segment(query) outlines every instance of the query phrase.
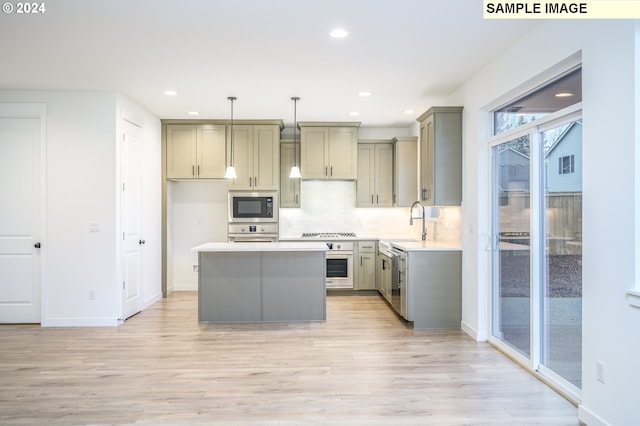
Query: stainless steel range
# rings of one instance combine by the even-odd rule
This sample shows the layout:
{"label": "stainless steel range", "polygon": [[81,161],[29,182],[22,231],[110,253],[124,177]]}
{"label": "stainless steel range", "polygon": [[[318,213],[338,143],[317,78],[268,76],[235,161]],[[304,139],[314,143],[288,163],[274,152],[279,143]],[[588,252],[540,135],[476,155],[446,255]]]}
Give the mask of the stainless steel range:
{"label": "stainless steel range", "polygon": [[356,237],[356,234],[352,232],[338,232],[334,233],[303,233],[301,238],[316,241],[322,241],[326,243],[329,250],[326,253],[326,285],[327,289],[353,289],[353,267],[354,245],[353,241],[347,241]]}

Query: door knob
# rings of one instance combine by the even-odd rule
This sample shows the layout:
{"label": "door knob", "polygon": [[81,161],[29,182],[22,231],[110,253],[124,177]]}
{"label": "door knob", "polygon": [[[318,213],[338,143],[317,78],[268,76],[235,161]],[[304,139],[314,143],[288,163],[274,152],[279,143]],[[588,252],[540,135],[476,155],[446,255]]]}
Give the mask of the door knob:
{"label": "door knob", "polygon": [[139,245],[143,245],[147,242],[146,241],[141,239],[140,241],[139,239]]}
{"label": "door knob", "polygon": [[41,244],[40,242],[36,242],[34,245],[34,247],[39,249],[40,247],[41,249]]}

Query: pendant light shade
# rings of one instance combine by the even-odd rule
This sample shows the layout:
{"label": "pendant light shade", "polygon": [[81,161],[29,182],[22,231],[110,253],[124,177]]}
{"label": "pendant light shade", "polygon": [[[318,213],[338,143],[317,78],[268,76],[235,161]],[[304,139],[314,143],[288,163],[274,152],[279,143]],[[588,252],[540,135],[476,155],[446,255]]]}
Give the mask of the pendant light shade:
{"label": "pendant light shade", "polygon": [[291,169],[289,177],[292,178],[301,178],[301,174],[300,169],[297,164],[297,137],[296,139],[297,131],[297,101],[301,99],[298,97],[293,97],[290,99],[294,101],[294,163]]}
{"label": "pendant light shade", "polygon": [[238,98],[234,97],[229,97],[227,98],[231,103],[231,120],[230,143],[230,159],[229,164],[226,169],[224,177],[228,179],[236,179],[237,176],[234,165],[234,130],[233,107],[233,103]]}

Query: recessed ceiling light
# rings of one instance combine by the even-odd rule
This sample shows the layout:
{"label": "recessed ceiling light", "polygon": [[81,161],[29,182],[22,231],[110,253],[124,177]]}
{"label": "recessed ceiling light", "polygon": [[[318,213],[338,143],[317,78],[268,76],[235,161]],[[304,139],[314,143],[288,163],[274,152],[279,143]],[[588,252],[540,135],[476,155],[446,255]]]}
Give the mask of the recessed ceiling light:
{"label": "recessed ceiling light", "polygon": [[167,96],[175,96],[177,95],[177,91],[173,90],[166,90],[162,93]]}
{"label": "recessed ceiling light", "polygon": [[402,112],[404,112],[404,114],[413,114],[414,112],[414,110],[406,110]]}
{"label": "recessed ceiling light", "polygon": [[346,30],[342,29],[334,29],[328,34],[333,38],[344,38],[348,36],[349,34]]}
{"label": "recessed ceiling light", "polygon": [[188,115],[194,116],[198,116],[199,114],[199,112],[195,111],[190,111],[189,110]]}
{"label": "recessed ceiling light", "polygon": [[575,94],[570,92],[558,92],[560,93],[556,93],[554,96],[559,98],[570,97],[575,96]]}
{"label": "recessed ceiling light", "polygon": [[359,96],[362,97],[368,97],[372,96],[372,92],[368,91],[361,91],[360,93],[359,91]]}
{"label": "recessed ceiling light", "polygon": [[357,112],[353,111],[355,112],[350,112],[349,115],[352,116],[358,116],[359,114],[359,112]]}

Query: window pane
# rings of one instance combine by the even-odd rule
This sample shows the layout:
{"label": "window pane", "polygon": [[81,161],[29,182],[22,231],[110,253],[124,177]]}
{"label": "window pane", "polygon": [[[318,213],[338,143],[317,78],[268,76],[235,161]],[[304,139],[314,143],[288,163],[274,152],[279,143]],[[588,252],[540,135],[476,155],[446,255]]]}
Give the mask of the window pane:
{"label": "window pane", "polygon": [[510,141],[493,148],[493,199],[492,203],[494,235],[498,236],[497,249],[493,251],[493,291],[492,334],[529,358],[530,355],[530,296],[531,292],[530,277],[530,162],[530,141],[528,135]]}
{"label": "window pane", "polygon": [[555,168],[546,168],[544,201],[545,213],[544,227],[545,243],[542,302],[543,309],[542,316],[542,363],[575,386],[581,388],[582,293],[582,121],[577,121],[542,133],[544,156],[545,162],[552,164],[561,161],[562,167],[559,173],[548,174]]}
{"label": "window pane", "polygon": [[501,108],[494,111],[494,134],[499,134],[509,130],[536,120],[549,114],[580,102],[582,101],[581,82],[581,69],[578,69],[543,87]]}

